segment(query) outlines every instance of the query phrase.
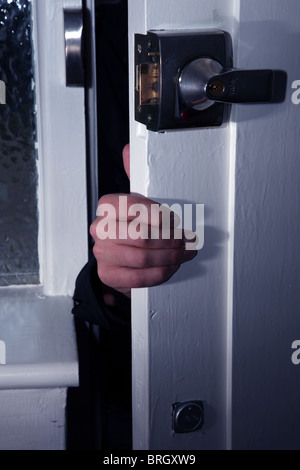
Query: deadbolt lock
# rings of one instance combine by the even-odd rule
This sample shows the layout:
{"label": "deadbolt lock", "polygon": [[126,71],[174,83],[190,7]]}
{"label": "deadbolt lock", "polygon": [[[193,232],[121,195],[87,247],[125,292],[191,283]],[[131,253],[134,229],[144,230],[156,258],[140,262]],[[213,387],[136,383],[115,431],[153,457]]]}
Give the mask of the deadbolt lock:
{"label": "deadbolt lock", "polygon": [[135,34],[135,119],[144,124],[152,131],[162,131],[173,129],[219,127],[228,121],[232,103],[266,103],[283,101],[285,93],[286,81],[286,74],[280,71],[268,70],[233,70],[232,44],[230,35],[223,31],[181,31],[150,31],[145,35]]}

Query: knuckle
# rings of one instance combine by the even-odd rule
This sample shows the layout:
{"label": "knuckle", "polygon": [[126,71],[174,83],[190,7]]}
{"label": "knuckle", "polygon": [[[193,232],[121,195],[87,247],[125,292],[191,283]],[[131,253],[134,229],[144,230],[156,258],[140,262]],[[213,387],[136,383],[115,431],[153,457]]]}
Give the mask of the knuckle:
{"label": "knuckle", "polygon": [[137,267],[140,268],[149,267],[151,264],[151,258],[148,252],[145,251],[141,251],[138,256],[136,260]]}
{"label": "knuckle", "polygon": [[166,267],[160,267],[156,269],[155,275],[153,279],[153,285],[157,285],[161,284],[165,282],[169,279],[171,275],[171,271],[170,268]]}
{"label": "knuckle", "polygon": [[98,204],[98,206],[100,206],[107,203],[108,201],[109,203],[109,197],[108,195],[104,195],[99,199]]}
{"label": "knuckle", "polygon": [[102,205],[104,204],[104,200],[103,200],[105,196],[103,196],[98,202],[98,204],[96,213],[97,217],[99,213]]}
{"label": "knuckle", "polygon": [[166,267],[161,267],[158,273],[158,280],[160,283],[164,282],[169,278],[171,273],[170,274],[170,269]]}
{"label": "knuckle", "polygon": [[102,248],[100,244],[99,243],[95,243],[93,247],[93,251],[94,255],[97,260],[100,258],[101,258],[102,252]]}
{"label": "knuckle", "polygon": [[150,246],[151,240],[147,237],[148,238],[144,238],[140,237],[136,242],[136,246],[142,249],[148,249]]}
{"label": "knuckle", "polygon": [[94,240],[96,237],[96,228],[97,224],[95,220],[91,225],[90,228],[89,233],[90,231],[90,234]]}
{"label": "knuckle", "polygon": [[102,239],[102,236],[104,233],[102,226],[99,222],[100,222],[100,218],[98,217],[92,224],[90,227],[90,233],[94,240],[97,241],[98,239]]}
{"label": "knuckle", "polygon": [[109,206],[114,207],[113,203],[112,205],[113,199],[113,194],[111,199],[110,195],[104,195],[99,199],[98,204],[96,215],[97,215],[99,219],[99,216],[104,215],[101,213],[106,211],[105,210],[106,206]]}
{"label": "knuckle", "polygon": [[126,273],[123,269],[119,269],[118,268],[114,269],[111,275],[107,274],[107,280],[106,284],[112,286],[110,287],[119,288],[130,288],[135,287],[135,284],[133,276],[131,271],[126,270]]}
{"label": "knuckle", "polygon": [[105,285],[110,286],[111,284],[112,279],[110,273],[110,271],[106,269],[103,269],[103,267],[99,262],[98,265],[98,276],[99,278]]}

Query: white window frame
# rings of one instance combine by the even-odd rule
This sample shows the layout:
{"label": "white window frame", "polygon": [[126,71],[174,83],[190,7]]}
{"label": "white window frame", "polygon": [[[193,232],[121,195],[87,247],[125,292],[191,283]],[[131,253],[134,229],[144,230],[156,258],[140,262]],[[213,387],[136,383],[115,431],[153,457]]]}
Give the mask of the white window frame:
{"label": "white window frame", "polygon": [[82,0],[56,0],[49,2],[33,0],[35,26],[34,30],[35,56],[37,73],[36,78],[38,130],[39,176],[40,229],[39,233],[40,275],[45,295],[72,295],[76,278],[87,257],[87,201],[86,178],[86,141],[84,115],[84,88],[67,88],[65,84],[65,62],[64,47],[63,8],[81,8]]}
{"label": "white window frame", "polygon": [[[37,121],[38,170],[39,178],[38,192],[39,210],[39,236],[40,286],[15,286],[0,288],[0,318],[8,318],[8,310],[11,316],[7,326],[2,320],[0,339],[6,346],[6,364],[0,368],[0,390],[21,388],[26,389],[52,387],[69,387],[78,385],[77,351],[73,317],[71,313],[76,277],[88,258],[87,199],[86,172],[85,95],[84,88],[67,88],[65,84],[65,66],[63,8],[82,8],[82,0],[32,0],[33,8],[33,25]],[[31,356],[26,353],[27,344],[22,344],[22,330],[27,321],[32,329],[32,339],[38,343]],[[29,358],[25,365],[23,355]],[[10,333],[14,324],[14,336]]]}

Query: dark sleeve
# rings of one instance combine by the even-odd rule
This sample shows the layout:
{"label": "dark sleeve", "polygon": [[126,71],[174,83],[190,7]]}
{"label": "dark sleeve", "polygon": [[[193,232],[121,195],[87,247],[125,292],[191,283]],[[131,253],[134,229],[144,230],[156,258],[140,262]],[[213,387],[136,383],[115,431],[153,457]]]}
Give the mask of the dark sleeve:
{"label": "dark sleeve", "polygon": [[108,330],[121,331],[125,331],[130,329],[131,306],[131,301],[122,294],[114,291],[117,307],[113,310],[106,307],[103,298],[103,285],[100,280],[97,273],[97,262],[92,255],[90,260],[81,271],[76,281],[75,291],[73,296],[74,302],[74,307],[72,311],[76,318],[101,326]]}

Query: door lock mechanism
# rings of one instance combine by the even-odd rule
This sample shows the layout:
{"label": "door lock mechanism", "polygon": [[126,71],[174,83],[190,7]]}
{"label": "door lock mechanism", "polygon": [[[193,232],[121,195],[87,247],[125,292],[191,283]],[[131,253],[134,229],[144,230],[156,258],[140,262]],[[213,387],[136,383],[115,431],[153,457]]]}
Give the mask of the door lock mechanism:
{"label": "door lock mechanism", "polygon": [[145,35],[135,34],[135,64],[136,70],[135,99],[135,117],[137,121],[146,125],[149,130],[156,131],[200,127],[219,127],[228,121],[232,103],[269,103],[283,101],[285,96],[286,80],[285,72],[274,70],[233,70],[232,45],[230,35],[223,31],[150,31]]}

